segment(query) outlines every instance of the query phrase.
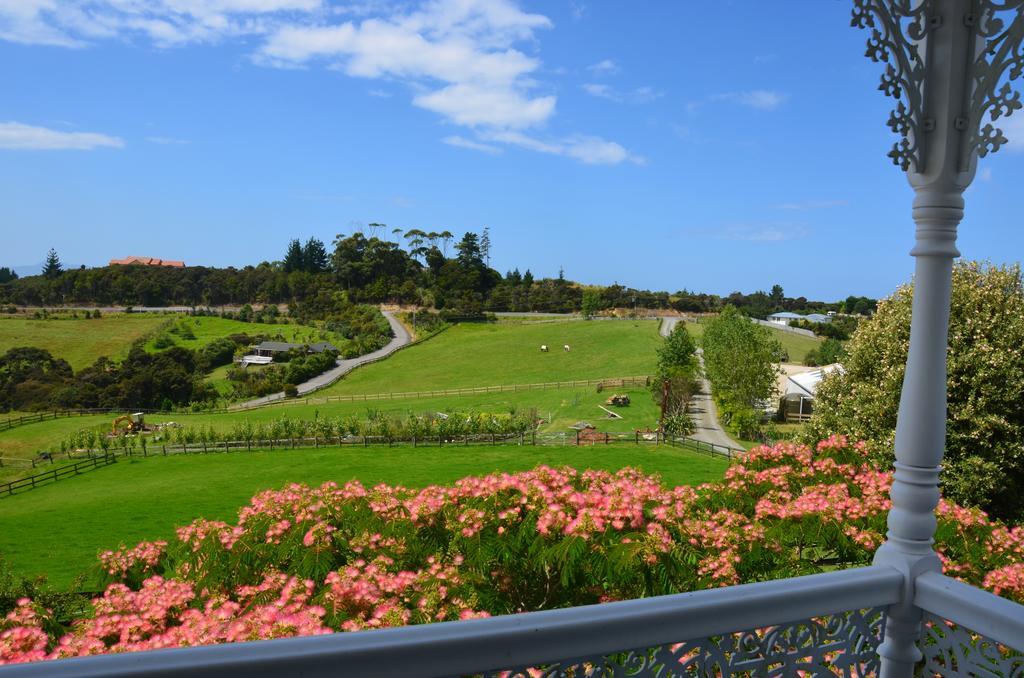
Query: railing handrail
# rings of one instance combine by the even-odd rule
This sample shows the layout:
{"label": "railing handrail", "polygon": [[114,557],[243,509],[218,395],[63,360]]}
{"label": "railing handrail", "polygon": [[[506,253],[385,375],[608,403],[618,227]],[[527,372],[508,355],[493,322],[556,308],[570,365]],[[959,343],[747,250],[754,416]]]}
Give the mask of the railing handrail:
{"label": "railing handrail", "polygon": [[936,572],[929,572],[919,576],[915,582],[914,604],[924,610],[1005,645],[1020,650],[1024,650],[1024,606],[969,585]]}
{"label": "railing handrail", "polygon": [[873,566],[808,576],[650,598],[481,619],[318,636],[68,659],[0,668],[3,678],[47,676],[217,676],[243,673],[251,678],[285,675],[420,676],[463,675],[498,669],[545,664],[565,659],[613,653],[782,624],[813,617],[895,604],[901,596],[903,577],[894,567]]}

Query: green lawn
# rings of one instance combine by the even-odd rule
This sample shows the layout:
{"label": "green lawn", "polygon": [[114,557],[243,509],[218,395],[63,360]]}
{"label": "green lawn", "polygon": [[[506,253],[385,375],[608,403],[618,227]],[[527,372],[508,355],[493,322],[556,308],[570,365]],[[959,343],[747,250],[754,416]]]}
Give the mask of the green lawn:
{"label": "green lawn", "polygon": [[[771,328],[765,328],[778,340],[789,355],[788,363],[802,364],[807,353],[816,348],[822,343],[822,339],[809,337]],[[691,335],[699,342],[704,333],[704,324],[687,322],[686,326]]]}
{"label": "green lawn", "polygon": [[8,317],[0,317],[0,354],[11,348],[29,346],[48,350],[53,356],[67,360],[75,371],[91,365],[100,357],[120,358],[126,355],[132,342],[155,330],[171,317],[157,314],[109,314],[97,319],[74,319],[67,316],[42,320]]}
{"label": "green lawn", "polygon": [[[408,392],[436,389],[547,382],[564,380],[645,375],[654,371],[655,352],[661,341],[656,321],[571,321],[539,324],[473,323],[460,324],[421,344],[398,353],[387,360],[361,368],[317,395]],[[540,351],[540,345],[547,345],[551,350],[545,354]],[[562,346],[570,344],[571,352],[564,352]]]}
{"label": "green lawn", "polygon": [[54,586],[65,587],[95,564],[97,551],[123,544],[172,536],[174,528],[200,517],[230,521],[254,493],[293,482],[316,484],[331,480],[342,483],[355,478],[368,485],[382,482],[413,487],[449,483],[462,477],[500,471],[517,472],[542,464],[616,470],[630,465],[661,476],[667,485],[696,484],[720,479],[726,467],[725,460],[663,446],[612,445],[589,447],[549,447],[485,446],[433,448],[340,448],[121,460],[117,464],[12,497],[0,498],[0,554],[15,571],[24,575],[46,574]]}
{"label": "green lawn", "polygon": [[[285,341],[296,343],[313,343],[321,341],[329,341],[342,349],[346,339],[335,334],[313,327],[294,324],[281,324],[251,323],[209,316],[180,316],[165,334],[173,340],[175,345],[194,350],[217,339],[235,334],[279,336]],[[155,346],[156,336],[146,343],[145,348],[150,351],[157,350]],[[193,338],[187,338],[186,328]]]}

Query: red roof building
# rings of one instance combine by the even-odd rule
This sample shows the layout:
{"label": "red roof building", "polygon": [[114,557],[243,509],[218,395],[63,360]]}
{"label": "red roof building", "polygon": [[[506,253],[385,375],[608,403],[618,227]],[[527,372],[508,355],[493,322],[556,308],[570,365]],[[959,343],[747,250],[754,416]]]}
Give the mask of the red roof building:
{"label": "red roof building", "polygon": [[163,266],[179,268],[185,267],[185,262],[176,260],[166,260],[150,257],[130,256],[123,259],[114,259],[110,260],[109,265],[134,265],[157,266]]}

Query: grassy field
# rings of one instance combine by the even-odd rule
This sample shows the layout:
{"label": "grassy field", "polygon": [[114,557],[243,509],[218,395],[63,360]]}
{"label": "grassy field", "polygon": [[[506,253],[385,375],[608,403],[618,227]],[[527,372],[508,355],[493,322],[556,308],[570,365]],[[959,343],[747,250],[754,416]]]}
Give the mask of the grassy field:
{"label": "grassy field", "polygon": [[54,586],[68,587],[76,576],[93,568],[99,550],[173,535],[173,529],[200,517],[233,521],[239,508],[256,492],[294,482],[317,484],[330,480],[344,482],[355,478],[368,485],[382,482],[413,487],[448,483],[468,475],[526,470],[540,464],[615,470],[631,465],[659,475],[671,486],[720,480],[727,464],[724,460],[662,446],[611,445],[586,448],[556,447],[481,446],[464,448],[348,448],[121,460],[115,465],[13,497],[0,499],[0,554],[15,571],[24,575],[46,574]]}
{"label": "grassy field", "polygon": [[[822,339],[809,337],[771,328],[766,328],[781,344],[788,354],[790,363],[802,364],[807,353],[816,348],[822,343]],[[687,322],[686,326],[691,335],[699,342],[704,333],[704,324]]]}
{"label": "grassy field", "polygon": [[132,342],[157,329],[170,316],[154,314],[109,314],[97,319],[74,319],[65,316],[41,320],[7,317],[0,318],[0,354],[14,347],[31,346],[48,350],[53,356],[67,360],[76,371],[92,364],[100,357],[120,358],[126,355]]}
{"label": "grassy field", "polygon": [[[655,366],[655,351],[661,342],[656,321],[612,321],[590,322],[566,322],[534,324],[460,324],[416,347],[400,352],[387,360],[361,368],[317,395],[402,392],[449,388],[546,382],[564,380],[643,375],[650,374]],[[551,349],[547,354],[540,351],[541,344]],[[566,343],[573,349],[567,353],[561,349]]]}
{"label": "grassy field", "polygon": [[[166,334],[174,341],[175,345],[194,350],[216,339],[236,334],[279,336],[285,341],[296,343],[313,343],[321,341],[330,341],[341,349],[346,340],[342,337],[313,327],[291,324],[250,323],[216,317],[199,316],[197,317],[183,316],[176,320]],[[151,351],[156,350],[156,336],[146,343],[145,348]],[[191,338],[187,338],[186,328],[192,334]]]}

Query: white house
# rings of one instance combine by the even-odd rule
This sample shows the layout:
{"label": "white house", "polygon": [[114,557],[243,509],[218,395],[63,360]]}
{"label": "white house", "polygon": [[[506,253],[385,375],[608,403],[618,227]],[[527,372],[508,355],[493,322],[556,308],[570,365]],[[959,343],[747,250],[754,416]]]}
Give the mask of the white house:
{"label": "white house", "polygon": [[789,375],[786,379],[780,405],[787,421],[806,421],[811,415],[818,385],[826,375],[843,371],[841,364],[835,363],[815,369]]}
{"label": "white house", "polygon": [[791,312],[780,312],[767,315],[767,320],[772,323],[782,325],[789,325],[793,322],[799,320],[804,320],[813,323],[826,323],[831,321],[831,317],[823,314],[815,313],[804,315]]}

